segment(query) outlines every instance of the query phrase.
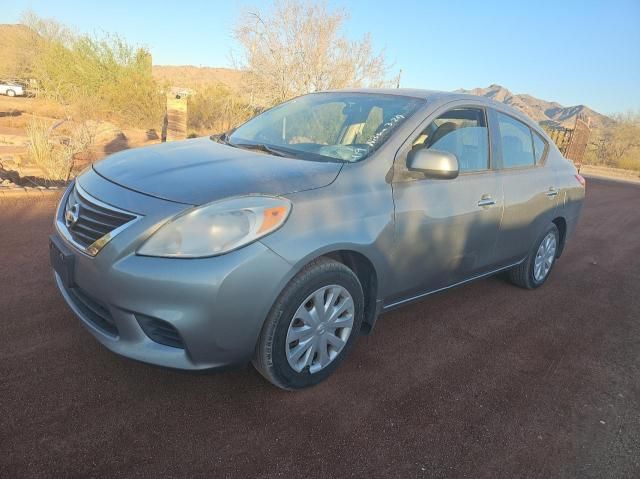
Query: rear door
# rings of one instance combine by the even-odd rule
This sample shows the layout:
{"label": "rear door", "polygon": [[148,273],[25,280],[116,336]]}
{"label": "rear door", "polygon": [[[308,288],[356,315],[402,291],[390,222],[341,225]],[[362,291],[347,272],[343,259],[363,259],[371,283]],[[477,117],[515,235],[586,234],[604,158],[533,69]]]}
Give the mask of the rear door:
{"label": "rear door", "polygon": [[555,172],[551,166],[546,163],[547,143],[543,138],[521,120],[504,112],[490,109],[490,122],[495,133],[494,142],[498,147],[497,160],[504,190],[504,214],[497,243],[496,252],[499,262],[505,265],[518,261],[525,257],[547,225],[554,219],[558,195]]}
{"label": "rear door", "polygon": [[[495,261],[494,250],[503,209],[503,193],[499,173],[492,168],[491,147],[486,110],[481,105],[462,105],[444,107],[428,117],[423,124],[398,153],[393,183],[395,210],[396,241],[394,247],[395,297],[416,295],[451,285],[490,269]],[[455,154],[460,164],[460,176],[447,180],[426,178],[424,174],[406,170],[406,156],[409,151],[418,148],[430,148]]]}

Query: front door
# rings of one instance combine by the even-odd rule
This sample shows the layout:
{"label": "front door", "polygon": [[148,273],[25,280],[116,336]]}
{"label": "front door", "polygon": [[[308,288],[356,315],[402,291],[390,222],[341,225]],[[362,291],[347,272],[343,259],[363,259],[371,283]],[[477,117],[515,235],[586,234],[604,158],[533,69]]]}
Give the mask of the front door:
{"label": "front door", "polygon": [[[427,125],[412,141],[411,148],[427,148],[454,153],[458,159],[460,173],[457,178],[450,180],[430,179],[421,174],[409,172],[405,175],[394,175],[393,191],[395,206],[396,239],[394,265],[397,276],[396,287],[389,303],[442,288],[488,271],[495,265],[495,247],[504,205],[500,173],[491,168],[489,132],[485,108],[468,106],[449,109]],[[395,161],[407,161],[400,157]]]}

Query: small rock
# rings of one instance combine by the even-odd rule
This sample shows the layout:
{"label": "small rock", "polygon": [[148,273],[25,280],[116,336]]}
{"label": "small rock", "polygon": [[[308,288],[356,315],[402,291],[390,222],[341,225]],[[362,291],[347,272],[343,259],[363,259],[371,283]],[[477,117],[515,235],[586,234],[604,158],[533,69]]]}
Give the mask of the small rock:
{"label": "small rock", "polygon": [[599,422],[604,425],[605,423],[606,425],[606,422],[602,420],[599,421]]}

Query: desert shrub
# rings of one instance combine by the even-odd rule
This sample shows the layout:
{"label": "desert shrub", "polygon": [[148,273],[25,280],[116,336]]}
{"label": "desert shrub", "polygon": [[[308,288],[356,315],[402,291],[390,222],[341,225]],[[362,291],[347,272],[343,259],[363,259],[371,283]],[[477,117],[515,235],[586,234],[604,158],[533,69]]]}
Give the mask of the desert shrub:
{"label": "desert shrub", "polygon": [[590,164],[640,171],[640,112],[629,112],[614,115],[615,123],[607,127],[593,131],[585,156],[585,163]]}
{"label": "desert shrub", "polygon": [[635,171],[640,173],[640,150],[636,157],[629,157],[619,160],[617,167],[622,169],[631,170]]}
{"label": "desert shrub", "polygon": [[219,84],[212,84],[200,90],[196,93],[188,97],[188,127],[199,132],[223,132],[239,124],[252,116],[253,112],[247,103],[235,93],[224,86]]}
{"label": "desert shrub", "polygon": [[42,120],[35,119],[28,124],[26,129],[28,140],[28,148],[29,156],[34,165],[43,171],[46,180],[69,180],[76,156],[89,150],[94,142],[95,134],[91,126],[86,123],[80,123],[72,128],[68,136],[59,136],[48,123]]}
{"label": "desert shrub", "polygon": [[47,123],[41,120],[32,120],[27,125],[26,130],[28,141],[28,148],[29,156],[33,163],[48,175],[51,175],[57,179],[61,168],[54,159],[53,146],[51,140],[50,128]]}

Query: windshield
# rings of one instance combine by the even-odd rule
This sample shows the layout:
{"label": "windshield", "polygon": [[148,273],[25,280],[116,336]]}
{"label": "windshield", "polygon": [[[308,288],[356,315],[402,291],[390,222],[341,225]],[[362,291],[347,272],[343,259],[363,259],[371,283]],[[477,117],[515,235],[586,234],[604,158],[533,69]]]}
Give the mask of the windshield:
{"label": "windshield", "polygon": [[338,160],[352,162],[360,161],[368,156],[380,146],[402,122],[424,104],[424,100],[411,97],[381,94],[349,93],[317,93],[300,97],[284,103],[266,111],[237,128],[226,140],[233,146],[258,149],[283,155],[311,159]]}

